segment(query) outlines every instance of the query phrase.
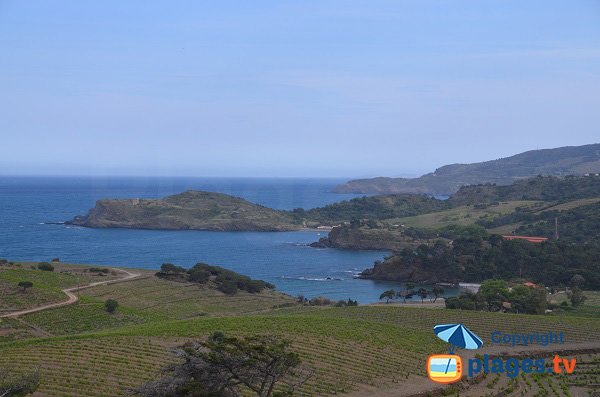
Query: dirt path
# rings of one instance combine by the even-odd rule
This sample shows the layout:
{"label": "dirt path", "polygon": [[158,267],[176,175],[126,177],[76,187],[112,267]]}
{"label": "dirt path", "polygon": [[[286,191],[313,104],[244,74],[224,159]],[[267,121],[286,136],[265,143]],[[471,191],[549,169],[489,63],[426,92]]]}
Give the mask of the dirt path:
{"label": "dirt path", "polygon": [[122,278],[111,280],[96,282],[90,284],[68,288],[61,291],[69,297],[66,301],[45,305],[30,309],[22,310],[0,315],[0,318],[12,318],[49,309],[70,305],[76,303],[79,299],[79,297],[73,293],[80,290],[102,285],[117,283],[131,280],[140,276],[142,274],[136,273],[132,273],[126,270],[120,269],[115,269],[127,275]]}

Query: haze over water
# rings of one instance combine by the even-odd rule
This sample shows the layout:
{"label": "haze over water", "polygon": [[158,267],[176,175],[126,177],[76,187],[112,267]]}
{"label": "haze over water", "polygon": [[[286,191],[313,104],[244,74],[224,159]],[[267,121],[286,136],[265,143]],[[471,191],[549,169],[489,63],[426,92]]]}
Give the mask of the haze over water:
{"label": "haze over water", "polygon": [[0,177],[0,257],[20,261],[41,261],[59,257],[63,262],[123,266],[135,268],[156,269],[165,261],[188,267],[200,261],[229,268],[251,277],[266,280],[276,285],[278,290],[294,295],[302,294],[308,297],[324,295],[334,299],[356,299],[363,303],[376,301],[383,290],[401,286],[397,283],[353,279],[353,275],[383,258],[387,252],[369,251],[360,252],[334,249],[317,249],[305,246],[326,234],[313,231],[291,232],[238,232],[170,231],[115,229],[93,229],[46,223],[61,222],[85,213],[101,198],[157,198],[191,189],[198,189],[226,193],[277,209],[310,208],[354,197],[353,195],[331,193],[331,188],[344,180],[330,179],[260,179],[238,178],[176,178]]}

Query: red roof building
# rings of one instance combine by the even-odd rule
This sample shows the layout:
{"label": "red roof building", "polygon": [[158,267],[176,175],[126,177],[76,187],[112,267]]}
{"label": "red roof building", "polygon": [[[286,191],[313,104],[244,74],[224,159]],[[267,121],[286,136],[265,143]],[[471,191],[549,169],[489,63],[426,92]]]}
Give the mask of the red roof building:
{"label": "red roof building", "polygon": [[533,243],[540,243],[544,242],[548,240],[549,239],[545,237],[541,237],[521,236],[508,235],[504,235],[501,237],[505,240],[526,240]]}

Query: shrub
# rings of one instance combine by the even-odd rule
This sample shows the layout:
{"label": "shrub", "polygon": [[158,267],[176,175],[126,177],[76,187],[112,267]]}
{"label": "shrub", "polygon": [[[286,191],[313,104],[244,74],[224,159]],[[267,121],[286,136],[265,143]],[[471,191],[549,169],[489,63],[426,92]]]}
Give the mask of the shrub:
{"label": "shrub", "polygon": [[54,263],[59,262],[60,262],[60,259],[58,258],[54,258],[50,261],[52,262],[56,262]]}
{"label": "shrub", "polygon": [[585,296],[580,288],[574,287],[569,291],[568,295],[569,299],[571,302],[572,306],[577,306],[581,305],[585,301],[587,297]]}
{"label": "shrub", "polygon": [[54,266],[47,262],[42,262],[38,264],[38,268],[39,270],[48,271],[54,271]]}
{"label": "shrub", "polygon": [[315,306],[327,306],[332,304],[332,301],[328,298],[321,296],[317,296],[319,297],[312,298],[309,302],[310,305]]}
{"label": "shrub", "polygon": [[182,267],[169,263],[165,263],[161,265],[161,272],[165,274],[178,274],[185,273],[186,269]]}
{"label": "shrub", "polygon": [[204,283],[209,281],[213,277],[218,289],[228,294],[233,294],[240,290],[246,291],[252,293],[258,293],[265,289],[273,289],[274,285],[261,280],[254,280],[248,277],[227,269],[217,266],[213,266],[203,263],[198,263],[187,271],[188,279],[193,282]]}
{"label": "shrub", "polygon": [[27,289],[33,287],[33,283],[29,281],[20,281],[18,284],[19,287],[23,289],[24,293],[26,290]]}
{"label": "shrub", "polygon": [[91,267],[93,268],[89,268],[88,271],[94,273],[103,273],[107,274],[111,272],[110,271],[108,268],[103,268]]}
{"label": "shrub", "polygon": [[199,283],[205,283],[209,280],[210,276],[210,272],[200,269],[190,269],[190,271],[188,271],[190,281],[191,281]]}
{"label": "shrub", "polygon": [[113,299],[107,299],[104,304],[105,310],[109,313],[114,313],[119,305],[117,301]]}
{"label": "shrub", "polygon": [[219,290],[224,293],[230,295],[236,294],[238,290],[238,288],[235,282],[228,280],[225,281],[219,285],[218,290]]}

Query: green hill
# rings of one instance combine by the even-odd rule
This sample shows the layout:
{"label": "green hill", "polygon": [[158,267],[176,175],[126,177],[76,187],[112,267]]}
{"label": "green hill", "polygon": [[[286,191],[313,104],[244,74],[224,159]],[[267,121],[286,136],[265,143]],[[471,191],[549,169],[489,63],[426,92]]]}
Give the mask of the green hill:
{"label": "green hill", "polygon": [[529,151],[505,158],[472,164],[452,164],[441,167],[432,172],[417,178],[389,178],[383,177],[353,180],[336,187],[334,192],[343,193],[358,193],[373,194],[396,193],[424,193],[436,195],[450,195],[457,191],[462,186],[486,183],[502,185],[508,185],[519,179],[532,177],[538,175],[552,175],[556,176],[575,175],[582,175],[588,173],[600,173],[600,144],[590,144],[590,145],[567,147]]}
{"label": "green hill", "polygon": [[182,193],[158,199],[99,200],[86,216],[78,216],[68,223],[87,227],[104,228],[126,228],[180,230],[249,231],[287,231],[300,229],[301,225],[294,221],[293,217],[286,212],[274,210],[257,204],[251,203],[243,199],[219,193],[199,191],[187,191]]}

